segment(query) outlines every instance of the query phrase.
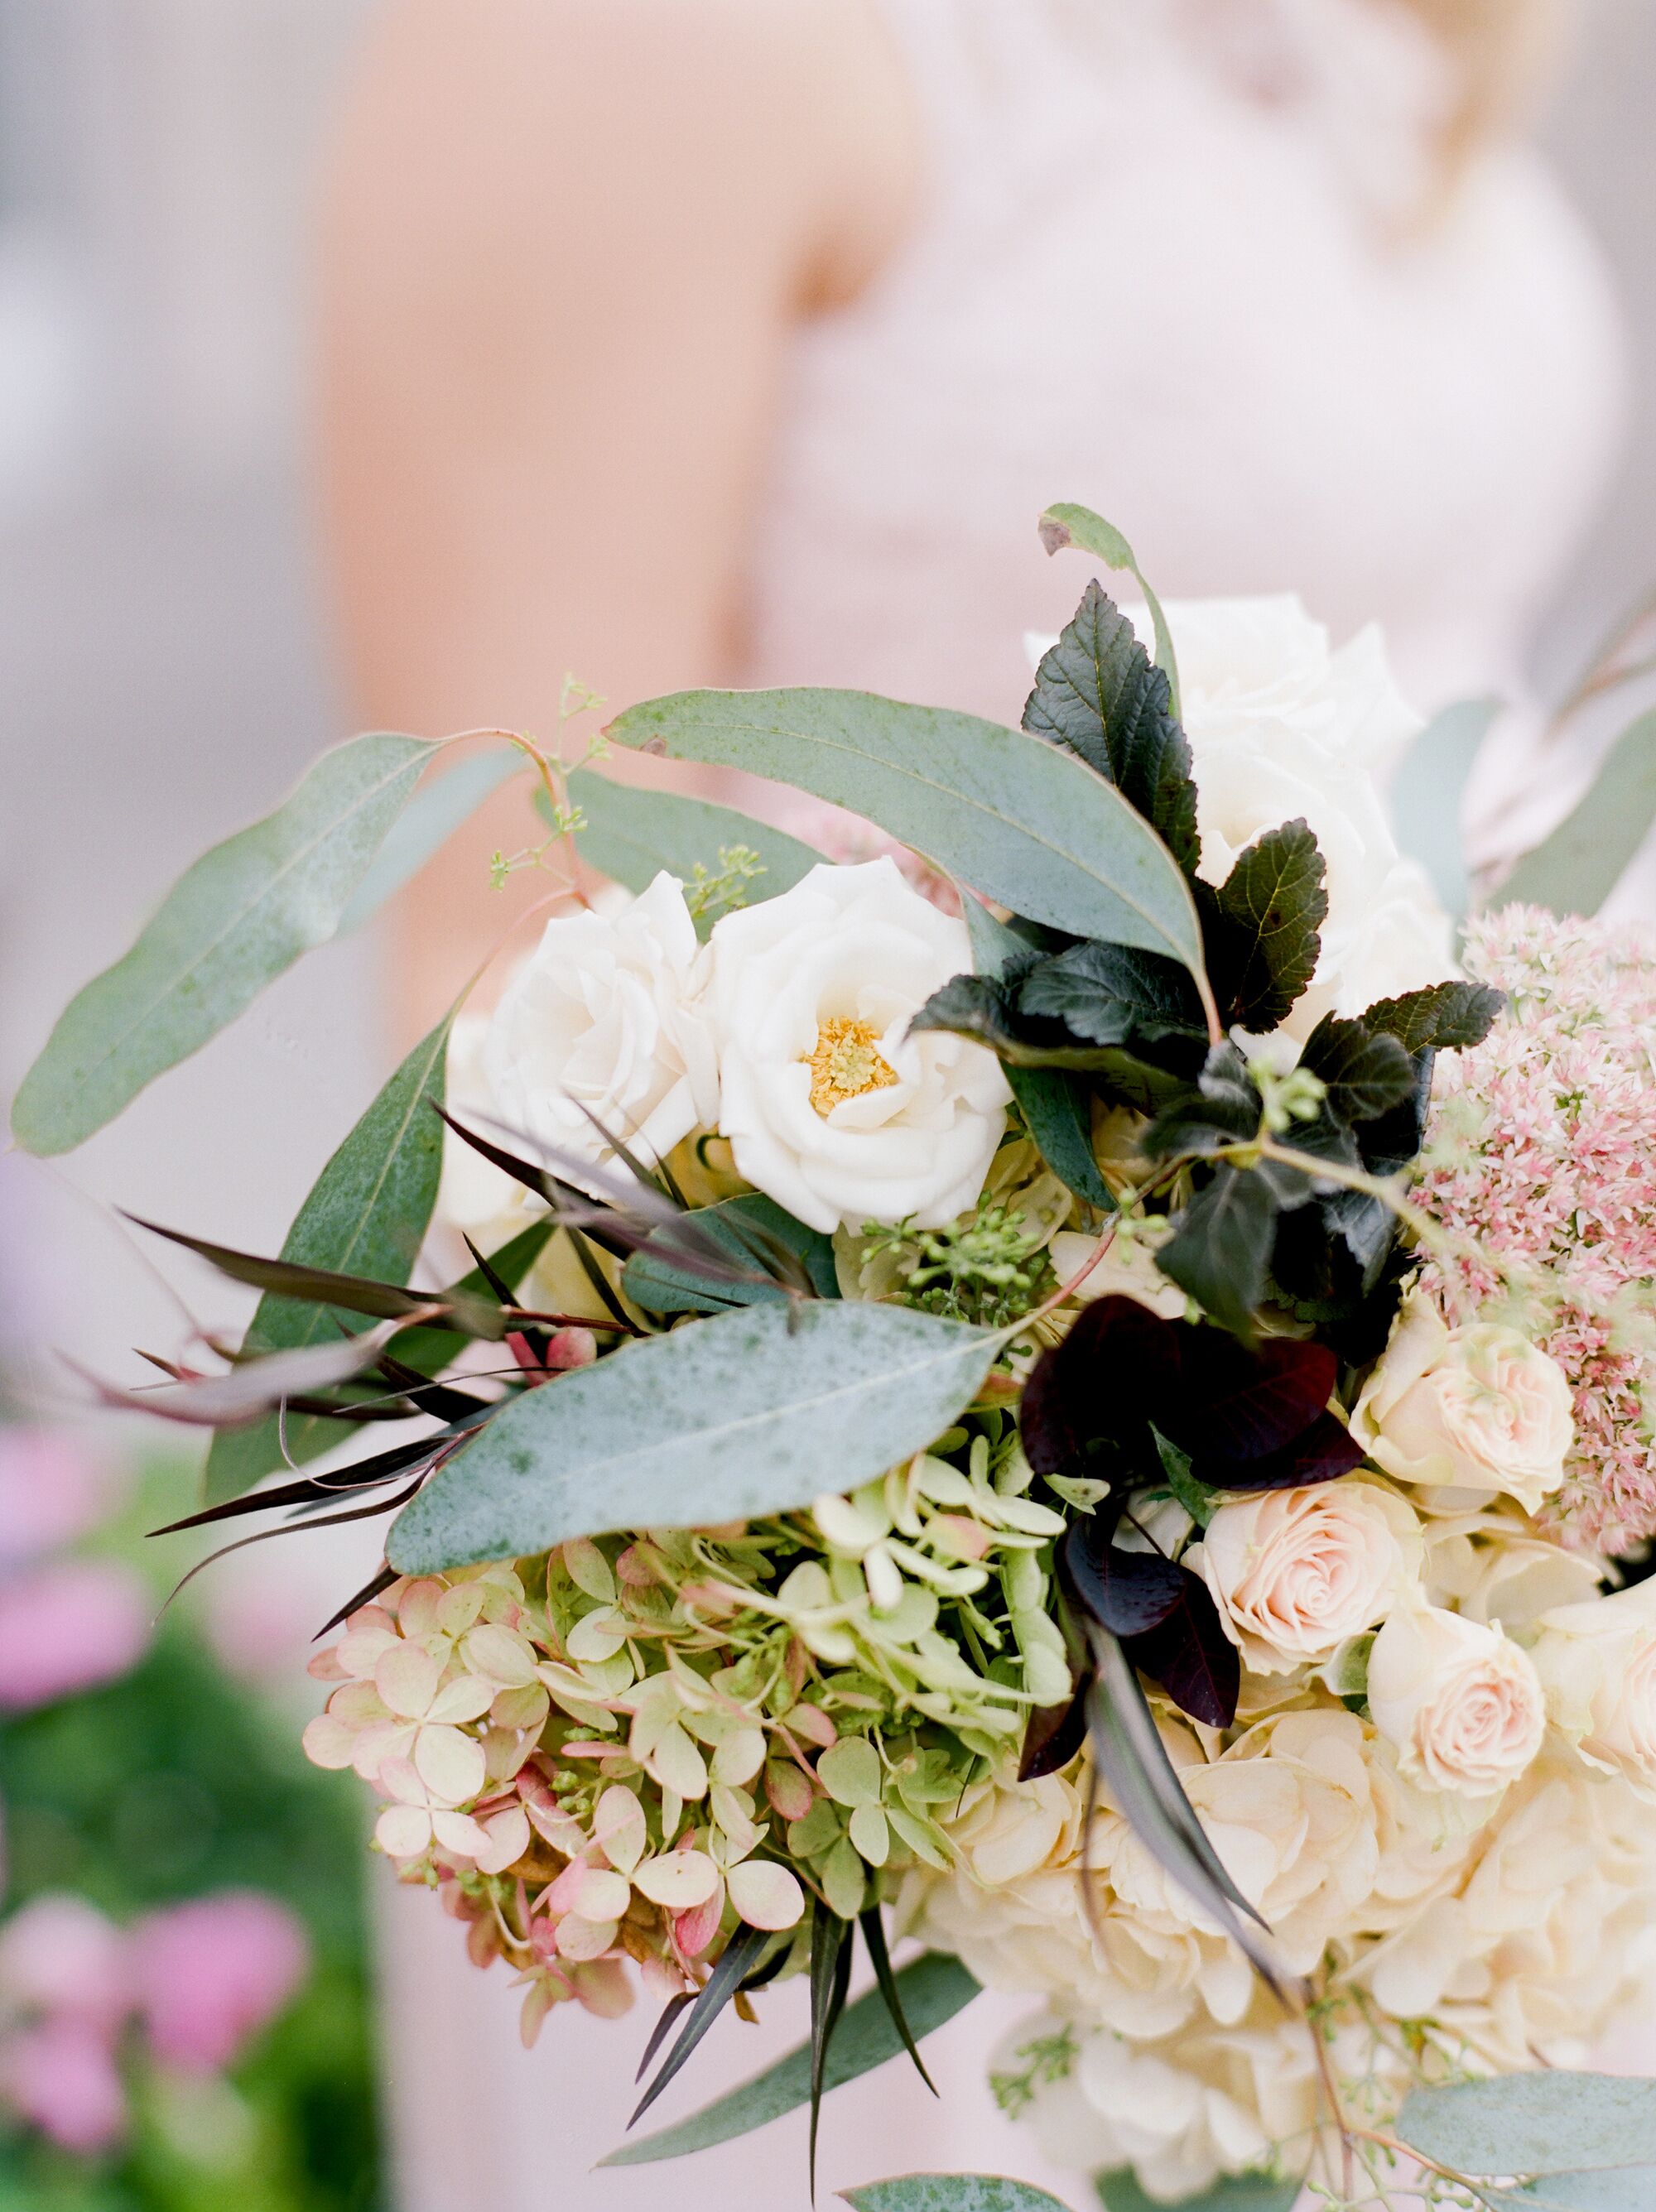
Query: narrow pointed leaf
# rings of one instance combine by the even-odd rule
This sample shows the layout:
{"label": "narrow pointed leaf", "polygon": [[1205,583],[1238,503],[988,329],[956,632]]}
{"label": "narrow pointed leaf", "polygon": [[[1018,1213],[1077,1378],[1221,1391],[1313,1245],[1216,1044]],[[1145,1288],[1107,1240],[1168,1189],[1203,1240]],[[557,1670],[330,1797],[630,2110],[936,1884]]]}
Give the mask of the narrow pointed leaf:
{"label": "narrow pointed leaf", "polygon": [[[248,1358],[227,1372],[132,1392],[108,1383],[70,1362],[66,1363],[96,1390],[101,1402],[113,1408],[140,1412],[200,1426],[216,1427],[253,1423],[287,1397],[341,1382],[370,1367],[390,1335],[391,1324],[383,1323],[367,1334],[275,1352],[257,1358]],[[350,1427],[337,1424],[348,1437]]]}
{"label": "narrow pointed leaf", "polygon": [[[569,776],[569,796],[586,819],[575,836],[579,850],[591,867],[638,894],[663,870],[687,884],[694,882],[698,864],[710,878],[721,872],[721,853],[743,848],[756,855],[763,871],[743,886],[745,903],[757,903],[790,889],[825,857],[803,842],[736,810],[679,794],[626,784],[583,769]],[[698,918],[698,933],[705,938],[716,915]]]}
{"label": "narrow pointed leaf", "polygon": [[124,957],[83,988],[63,1014],[13,1101],[11,1126],[19,1146],[40,1155],[70,1151],[113,1119],[150,1082],[206,1043],[297,958],[328,938],[435,747],[411,737],[374,732],[325,752],[277,811],[211,849],[182,875]]}
{"label": "narrow pointed leaf", "polygon": [[812,2067],[807,2162],[807,2180],[814,2198],[816,2156],[827,2058],[833,2035],[846,2005],[855,1927],[818,1900],[813,1904],[810,1962]]}
{"label": "narrow pointed leaf", "polygon": [[[429,1376],[436,1373],[462,1353],[472,1337],[434,1322],[418,1324],[397,1334],[387,1348],[390,1354],[410,1370]],[[500,1278],[514,1294],[555,1231],[556,1224],[548,1219],[532,1224],[490,1256],[490,1273]],[[491,1294],[491,1286],[484,1269],[475,1267],[435,1297],[436,1304],[461,1309]]]}
{"label": "narrow pointed leaf", "polygon": [[809,1229],[764,1194],[746,1194],[695,1211],[692,1219],[698,1240],[709,1240],[739,1272],[732,1278],[709,1280],[698,1251],[686,1253],[682,1235],[673,1240],[658,1231],[627,1261],[621,1287],[636,1304],[654,1313],[709,1312],[764,1303],[789,1303],[790,1291],[783,1283],[758,1270],[755,1234],[776,1239],[801,1262],[814,1296],[830,1298],[839,1297],[831,1239]]}
{"label": "narrow pointed leaf", "polygon": [[917,2044],[906,2019],[900,1990],[892,1965],[880,1907],[876,1905],[868,1907],[859,1917],[866,1945],[875,1975],[877,1987],[893,2023],[918,2074],[935,2095],[938,2093],[920,2055]]}
{"label": "narrow pointed leaf", "polygon": [[1200,933],[1188,884],[1164,845],[1122,795],[1077,758],[1035,738],[957,712],[902,704],[865,693],[807,689],[784,692],[685,692],[632,708],[609,726],[618,742],[709,764],[730,766],[783,781],[847,806],[910,844],[989,897],[1034,921],[1086,937],[1103,937],[1163,953],[1199,973],[1202,963]]}
{"label": "narrow pointed leaf", "polygon": [[697,1994],[669,2053],[642,2099],[636,2107],[629,2124],[635,2124],[680,2071],[726,2005],[733,1999],[742,1979],[772,1940],[768,1932],[742,1923],[730,1937],[708,1981]]}
{"label": "narrow pointed leaf", "polygon": [[1001,1341],[991,1333],[894,1306],[823,1300],[788,1310],[770,1304],[721,1316],[635,1344],[508,1403],[436,1477],[393,1531],[387,1555],[405,1573],[435,1572],[453,1565],[540,1552],[572,1537],[626,1528],[709,1525],[802,1509],[825,1491],[846,1492],[925,1446],[972,1400]]}
{"label": "narrow pointed leaf", "polygon": [[[624,2144],[600,2162],[606,2166],[654,2162],[684,2155],[744,2136],[808,2103],[811,2087],[811,2048],[808,2040],[751,2079],[685,2119],[654,2135]],[[904,2012],[917,2042],[946,2024],[980,1993],[980,1986],[957,1958],[929,1952],[898,1971],[895,1979]],[[878,1988],[847,2006],[823,2072],[825,2094],[890,2061],[904,2047]]]}
{"label": "narrow pointed leaf", "polygon": [[[284,1262],[405,1285],[429,1224],[441,1169],[441,1127],[430,1107],[443,1097],[448,1016],[408,1055],[324,1168],[287,1234],[280,1255]],[[244,1355],[315,1344],[338,1333],[338,1308],[269,1291],[261,1301],[242,1344]],[[238,1494],[283,1464],[282,1440],[272,1421],[240,1435],[216,1439],[206,1462],[208,1502]],[[338,1423],[302,1414],[287,1424],[288,1457],[301,1462],[339,1443],[349,1431]]]}

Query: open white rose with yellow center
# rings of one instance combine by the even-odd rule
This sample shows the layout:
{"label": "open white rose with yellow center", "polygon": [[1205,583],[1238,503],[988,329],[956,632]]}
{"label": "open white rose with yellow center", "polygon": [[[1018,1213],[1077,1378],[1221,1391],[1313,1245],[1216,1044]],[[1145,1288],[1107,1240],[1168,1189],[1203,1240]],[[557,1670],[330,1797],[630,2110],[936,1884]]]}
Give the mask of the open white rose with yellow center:
{"label": "open white rose with yellow center", "polygon": [[1367,1698],[1373,1723],[1396,1749],[1403,1777],[1428,1787],[1478,1798],[1496,1794],[1523,1775],[1540,1750],[1546,1729],[1546,1707],[1542,1685],[1532,1660],[1501,1630],[1428,1605],[1412,1605],[1393,1613],[1377,1635],[1368,1659]]}
{"label": "open white rose with yellow center", "polygon": [[1472,1495],[1504,1492],[1532,1514],[1563,1480],[1565,1461],[1573,1440],[1573,1398],[1568,1378],[1556,1363],[1514,1329],[1485,1322],[1450,1328],[1424,1295],[1406,1297],[1385,1349],[1352,1413],[1352,1432],[1376,1463],[1397,1480]]}
{"label": "open white rose with yellow center", "polygon": [[1207,1581],[1225,1630],[1254,1673],[1277,1674],[1329,1659],[1342,1643],[1374,1626],[1419,1577],[1422,1550],[1417,1516],[1406,1501],[1379,1483],[1351,1480],[1260,1494],[1219,1507],[1189,1562]]}
{"label": "open white rose with yellow center", "polygon": [[1646,1791],[1656,1792],[1656,1582],[1647,1581],[1610,1595],[1552,1609],[1542,1617],[1540,1635],[1531,1653],[1545,1689],[1549,1716],[1593,1765],[1623,1774]]}
{"label": "open white rose with yellow center", "polygon": [[1003,1129],[1009,1091],[997,1060],[985,1048],[944,1031],[908,1035],[911,1018],[943,982],[972,968],[967,929],[912,890],[887,856],[855,866],[819,866],[782,896],[725,916],[713,930],[710,997],[722,1085],[720,1122],[739,1173],[809,1226],[824,1231],[913,1218],[918,1226],[941,1226],[977,1200]]}
{"label": "open white rose with yellow center", "polygon": [[480,1081],[499,1123],[578,1159],[600,1164],[614,1157],[605,1130],[652,1166],[697,1127],[711,1127],[718,1115],[718,1073],[710,1030],[700,1002],[707,964],[678,880],[664,872],[619,913],[585,910],[550,920],[534,952],[511,980],[489,1024],[479,1057]]}

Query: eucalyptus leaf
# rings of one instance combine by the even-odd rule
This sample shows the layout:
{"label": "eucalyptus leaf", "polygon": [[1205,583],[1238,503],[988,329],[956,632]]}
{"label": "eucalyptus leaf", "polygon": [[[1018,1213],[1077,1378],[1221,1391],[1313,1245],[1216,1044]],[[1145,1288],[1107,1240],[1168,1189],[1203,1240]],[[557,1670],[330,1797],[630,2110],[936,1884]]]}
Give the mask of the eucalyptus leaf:
{"label": "eucalyptus leaf", "polygon": [[1584,2172],[1656,2164],[1656,2080],[1546,2069],[1414,2091],[1408,2095],[1394,2128],[1403,2142],[1440,2163],[1473,2175],[1540,2175]]}
{"label": "eucalyptus leaf", "polygon": [[779,691],[681,693],[630,708],[610,726],[610,735],[627,745],[771,777],[853,809],[991,898],[1032,921],[1080,936],[1104,938],[1163,953],[1202,974],[1202,941],[1190,888],[1166,847],[1118,792],[1074,756],[1032,736],[958,712],[907,705],[860,692],[805,689]]}
{"label": "eucalyptus leaf", "polygon": [[1263,2176],[1245,2176],[1220,2180],[1195,2197],[1183,2198],[1172,2207],[1161,2199],[1150,2197],[1141,2187],[1130,2168],[1099,2175],[1095,2184],[1099,2202],[1106,2212],[1292,2212],[1300,2196],[1300,2183],[1276,2181]]}
{"label": "eucalyptus leaf", "polygon": [[[1030,1135],[1046,1164],[1072,1193],[1100,1211],[1113,1212],[1116,1203],[1099,1169],[1093,1146],[1091,1094],[1085,1084],[1066,1071],[1015,1067],[1003,1063],[1008,1081]],[[988,981],[999,981],[1012,963],[1022,962],[1031,950],[1025,940],[969,894],[961,895],[977,973]]]}
{"label": "eucalyptus leaf", "polygon": [[[583,769],[568,778],[569,797],[585,818],[576,835],[578,848],[591,867],[638,894],[663,870],[688,884],[694,881],[698,863],[709,877],[721,872],[720,853],[745,848],[758,858],[762,872],[745,886],[747,902],[756,902],[788,890],[825,857],[810,846],[736,810],[673,793],[624,783]],[[717,915],[710,914],[697,919],[698,933],[705,937]]]}
{"label": "eucalyptus leaf", "polygon": [[[697,2112],[652,2136],[625,2143],[600,2162],[604,2166],[648,2163],[685,2155],[741,2136],[810,2102],[811,2047],[807,2041]],[[921,2040],[949,2021],[980,1993],[980,1986],[957,1958],[929,1952],[898,1971],[894,1980],[912,2036]],[[849,2004],[839,2022],[823,2074],[825,2094],[886,2063],[904,2049],[899,2035],[878,1989]]]}
{"label": "eucalyptus leaf", "polygon": [[1656,2203],[1656,2165],[1549,2176],[1514,2189],[1490,2188],[1482,2192],[1490,2212],[1649,2212]]}
{"label": "eucalyptus leaf", "polygon": [[277,811],[208,851],[180,877],[126,955],[80,990],[59,1019],[13,1101],[10,1126],[20,1146],[39,1155],[71,1151],[113,1119],[151,1081],[204,1046],[304,952],[329,939],[436,746],[410,737],[373,732],[325,752]]}
{"label": "eucalyptus leaf", "polygon": [[[325,1167],[292,1224],[281,1249],[283,1261],[306,1267],[362,1276],[391,1285],[406,1285],[429,1225],[441,1176],[443,1129],[433,1106],[442,1103],[450,1016],[441,1022],[401,1064]],[[283,1440],[289,1459],[301,1463],[334,1446],[350,1432],[345,1425],[313,1415],[290,1414],[283,1431],[274,1419],[216,1437],[205,1466],[209,1503],[236,1496],[283,1464]],[[340,1308],[268,1292],[261,1299],[241,1346],[243,1356],[323,1343],[338,1332]]]}
{"label": "eucalyptus leaf", "polygon": [[710,1525],[801,1510],[825,1492],[847,1492],[930,1443],[976,1395],[1001,1340],[995,1334],[897,1306],[824,1301],[795,1308],[756,1305],[641,1341],[512,1401],[449,1462],[393,1525],[387,1555],[400,1573],[425,1574],[466,1564],[539,1553],[574,1537],[638,1528]]}
{"label": "eucalyptus leaf", "polygon": [[858,2212],[1068,2212],[1061,2202],[1045,2191],[1014,2179],[979,2174],[915,2174],[869,2184],[840,2192],[843,2200]]}
{"label": "eucalyptus leaf", "polygon": [[1557,915],[1596,915],[1638,851],[1656,816],[1656,708],[1637,718],[1610,748],[1587,794],[1539,846],[1525,854],[1481,902],[1486,906],[1521,902],[1543,906]]}
{"label": "eucalyptus leaf", "polygon": [[1462,824],[1464,791],[1474,762],[1502,702],[1495,697],[1458,701],[1442,709],[1417,736],[1392,775],[1389,792],[1390,807],[1400,849],[1424,869],[1440,901],[1453,916],[1465,913],[1469,902],[1469,884]]}
{"label": "eucalyptus leaf", "polygon": [[1074,503],[1059,502],[1046,509],[1039,521],[1041,541],[1050,555],[1070,546],[1093,555],[1114,571],[1131,573],[1143,592],[1151,615],[1156,642],[1155,661],[1167,677],[1172,713],[1176,720],[1181,716],[1180,691],[1175,653],[1161,605],[1142,571],[1128,540],[1119,530],[1089,508]]}
{"label": "eucalyptus leaf", "polygon": [[514,777],[527,774],[527,765],[522,754],[514,749],[484,750],[462,759],[435,781],[422,786],[392,828],[340,919],[334,934],[343,936],[355,931],[417,874],[486,799]]}

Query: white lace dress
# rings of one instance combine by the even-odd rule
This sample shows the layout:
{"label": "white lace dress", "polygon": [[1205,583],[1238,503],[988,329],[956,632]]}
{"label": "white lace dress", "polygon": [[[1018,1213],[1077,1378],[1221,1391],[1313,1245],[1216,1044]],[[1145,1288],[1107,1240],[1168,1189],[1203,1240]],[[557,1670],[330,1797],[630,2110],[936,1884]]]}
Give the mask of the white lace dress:
{"label": "white lace dress", "polygon": [[[863,300],[798,335],[752,570],[750,682],[847,684],[1014,719],[1028,682],[1021,634],[1059,627],[1081,591],[1082,565],[1041,555],[1034,520],[1056,498],[1092,504],[1124,528],[1158,590],[1172,596],[1297,589],[1339,637],[1379,616],[1419,704],[1495,690],[1521,697],[1528,631],[1590,516],[1617,443],[1623,386],[1620,327],[1596,252],[1537,161],[1516,150],[1486,161],[1446,219],[1429,223],[1431,124],[1446,90],[1435,54],[1386,0],[887,0],[929,134],[926,200],[911,238]],[[515,1996],[500,1970],[478,1974],[431,1899],[402,1891],[387,1904],[385,2039],[403,2212],[804,2211],[804,2130],[799,2118],[680,2166],[588,2172],[621,2136],[645,2018],[607,2025],[560,2007],[532,2054],[517,2045]],[[983,2084],[989,2046],[1020,2005],[984,1998],[928,2046],[943,2104],[897,2065],[834,2097],[825,2118],[819,2201],[857,2181],[921,2169],[1017,2172],[1081,2203],[1086,2185],[1040,2169],[1032,2142],[994,2111]],[[661,2112],[689,2109],[799,2039],[805,2021],[798,1990],[773,1994],[760,2030],[721,2023]]]}

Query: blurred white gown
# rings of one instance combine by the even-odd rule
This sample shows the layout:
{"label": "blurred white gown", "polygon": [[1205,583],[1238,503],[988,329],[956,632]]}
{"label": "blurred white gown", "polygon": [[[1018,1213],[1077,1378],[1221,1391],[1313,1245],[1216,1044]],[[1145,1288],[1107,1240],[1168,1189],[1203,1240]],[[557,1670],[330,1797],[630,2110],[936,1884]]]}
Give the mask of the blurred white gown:
{"label": "blurred white gown", "polygon": [[[1480,692],[1521,698],[1529,629],[1591,514],[1617,443],[1623,386],[1620,325],[1594,250],[1535,158],[1513,151],[1486,161],[1443,218],[1431,220],[1431,125],[1448,90],[1434,50],[1386,0],[886,0],[928,130],[928,190],[913,235],[863,300],[798,336],[753,561],[749,682],[845,684],[1015,720],[1028,680],[1020,639],[1067,619],[1087,573],[1074,556],[1044,559],[1033,526],[1056,498],[1090,503],[1124,527],[1159,591],[1182,596],[1297,590],[1339,640],[1378,616],[1406,687],[1424,708]],[[530,2054],[518,2046],[516,1998],[501,1970],[478,1974],[429,1896],[387,1887],[385,1965],[390,2116],[399,2146],[400,2212],[802,2211],[808,2203],[801,2118],[675,2166],[588,2171],[621,2137],[647,2014],[609,2025],[559,2007]],[[1017,2172],[1079,2205],[1085,2184],[1042,2169],[1025,2134],[994,2112],[982,2079],[993,2037],[1026,2005],[985,1997],[928,2046],[943,2104],[895,2064],[829,2101],[819,2199],[857,2182],[915,2170]],[[772,1993],[758,2030],[722,2021],[661,2113],[690,2110],[800,2038],[805,2021],[798,1988]]]}

